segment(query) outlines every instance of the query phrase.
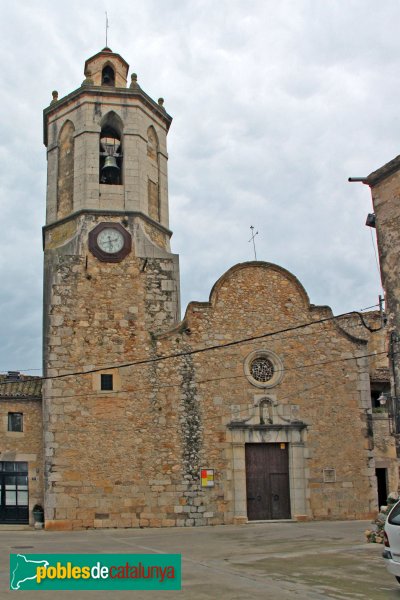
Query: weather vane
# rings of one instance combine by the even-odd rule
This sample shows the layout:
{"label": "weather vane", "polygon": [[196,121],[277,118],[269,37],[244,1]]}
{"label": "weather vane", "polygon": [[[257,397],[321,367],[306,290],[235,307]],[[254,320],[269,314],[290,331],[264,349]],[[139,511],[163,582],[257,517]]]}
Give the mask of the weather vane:
{"label": "weather vane", "polygon": [[108,47],[108,30],[109,26],[108,19],[107,11],[105,12],[106,18],[106,47]]}
{"label": "weather vane", "polygon": [[257,261],[256,249],[255,242],[255,236],[258,235],[258,231],[257,230],[254,234],[254,226],[250,226],[251,232],[252,234],[250,240],[247,241],[249,242],[253,241],[253,245],[255,260]]}

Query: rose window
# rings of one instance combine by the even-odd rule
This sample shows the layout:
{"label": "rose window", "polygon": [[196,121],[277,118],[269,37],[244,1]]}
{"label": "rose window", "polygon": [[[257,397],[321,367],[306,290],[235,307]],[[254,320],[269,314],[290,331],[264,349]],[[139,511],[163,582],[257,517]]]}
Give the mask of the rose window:
{"label": "rose window", "polygon": [[271,360],[266,357],[259,357],[252,361],[250,369],[250,374],[256,381],[261,382],[267,382],[273,378],[274,372],[274,366]]}

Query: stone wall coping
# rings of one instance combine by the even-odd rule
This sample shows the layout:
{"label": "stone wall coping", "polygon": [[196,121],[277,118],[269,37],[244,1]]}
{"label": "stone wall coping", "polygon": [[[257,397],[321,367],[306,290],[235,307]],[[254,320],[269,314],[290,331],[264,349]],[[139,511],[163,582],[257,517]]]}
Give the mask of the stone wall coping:
{"label": "stone wall coping", "polygon": [[380,182],[396,172],[400,169],[400,155],[399,155],[384,165],[368,175],[367,177],[363,179],[362,183],[369,185],[371,187],[373,187]]}

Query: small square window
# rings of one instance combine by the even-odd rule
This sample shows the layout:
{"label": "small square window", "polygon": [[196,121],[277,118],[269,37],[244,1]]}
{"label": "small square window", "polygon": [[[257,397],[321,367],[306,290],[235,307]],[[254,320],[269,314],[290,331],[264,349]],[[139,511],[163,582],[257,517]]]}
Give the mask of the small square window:
{"label": "small square window", "polygon": [[19,413],[9,412],[8,415],[8,431],[18,432],[22,432],[23,430],[23,413]]}
{"label": "small square window", "polygon": [[324,468],[323,471],[323,479],[324,483],[335,483],[336,481],[336,472],[335,468]]}
{"label": "small square window", "polygon": [[111,374],[101,374],[101,390],[113,390],[113,375]]}

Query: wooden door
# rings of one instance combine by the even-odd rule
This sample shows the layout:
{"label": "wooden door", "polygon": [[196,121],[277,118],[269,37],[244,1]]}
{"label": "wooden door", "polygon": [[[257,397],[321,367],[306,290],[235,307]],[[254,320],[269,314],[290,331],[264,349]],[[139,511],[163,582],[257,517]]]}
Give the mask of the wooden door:
{"label": "wooden door", "polygon": [[245,444],[246,471],[247,503],[248,520],[290,519],[290,509],[289,476],[288,463],[288,444]]}

